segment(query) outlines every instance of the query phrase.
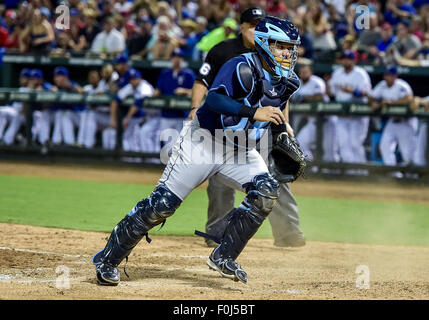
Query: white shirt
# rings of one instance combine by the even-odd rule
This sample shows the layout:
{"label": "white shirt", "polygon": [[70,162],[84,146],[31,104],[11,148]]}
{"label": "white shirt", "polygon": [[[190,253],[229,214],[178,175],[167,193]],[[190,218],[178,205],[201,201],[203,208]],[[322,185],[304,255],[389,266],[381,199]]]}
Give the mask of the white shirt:
{"label": "white shirt", "polygon": [[376,85],[372,91],[371,94],[372,97],[378,100],[388,100],[393,101],[398,100],[410,95],[413,95],[413,91],[409,84],[405,81],[401,79],[396,79],[391,87],[388,86],[385,80],[383,80]]}
{"label": "white shirt", "polygon": [[142,79],[136,89],[135,90],[131,84],[132,83],[129,83],[121,89],[119,90],[117,94],[120,100],[125,100],[128,96],[133,95],[135,99],[142,99],[145,97],[149,97],[153,95],[154,91],[154,89],[151,84],[146,81],[147,80]]}
{"label": "white shirt", "polygon": [[[23,102],[14,101],[11,106],[19,112],[21,112],[23,109]],[[20,87],[18,90],[18,92],[27,92],[32,91],[27,87]]]}
{"label": "white shirt", "polygon": [[105,31],[99,32],[93,41],[91,48],[91,52],[96,53],[105,53],[120,52],[125,50],[125,40],[123,34],[117,30],[113,28],[110,33],[107,34]]}
{"label": "white shirt", "polygon": [[[371,96],[376,99],[395,101],[405,97],[409,95],[413,95],[413,91],[409,84],[405,81],[401,79],[396,79],[392,86],[389,88],[385,80],[383,80],[376,85],[374,89],[371,93]],[[418,119],[415,117],[411,117],[404,120],[414,127],[417,128]],[[389,119],[390,122],[392,119]]]}
{"label": "white shirt", "polygon": [[297,97],[303,98],[316,95],[321,94],[325,96],[326,92],[326,87],[325,83],[323,79],[315,75],[312,75],[308,80],[308,81],[304,83],[305,82],[301,81],[301,85],[299,89],[298,89],[296,93]]}
{"label": "white shirt", "polygon": [[332,94],[334,95],[337,102],[349,102],[356,101],[367,102],[367,97],[358,98],[354,97],[353,93],[349,93],[341,90],[342,87],[349,86],[354,90],[357,89],[361,91],[369,92],[371,89],[371,82],[370,78],[368,74],[365,70],[358,66],[354,66],[352,70],[348,73],[345,72],[344,67],[342,67],[334,71],[331,78],[328,83]]}

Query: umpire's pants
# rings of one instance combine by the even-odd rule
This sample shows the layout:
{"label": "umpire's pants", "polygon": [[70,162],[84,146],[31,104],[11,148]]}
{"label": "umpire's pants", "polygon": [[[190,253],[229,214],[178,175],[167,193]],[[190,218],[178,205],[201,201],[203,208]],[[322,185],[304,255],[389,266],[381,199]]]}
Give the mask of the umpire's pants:
{"label": "umpire's pants", "polygon": [[[271,225],[274,238],[276,242],[280,242],[289,238],[303,235],[299,225],[298,207],[287,183],[280,183],[280,192],[278,200],[276,204],[268,217]],[[211,234],[212,227],[217,221],[225,216],[228,212],[234,208],[235,196],[235,190],[225,185],[216,176],[212,176],[209,180],[207,191],[209,201],[208,212],[208,219],[206,225],[206,233]]]}

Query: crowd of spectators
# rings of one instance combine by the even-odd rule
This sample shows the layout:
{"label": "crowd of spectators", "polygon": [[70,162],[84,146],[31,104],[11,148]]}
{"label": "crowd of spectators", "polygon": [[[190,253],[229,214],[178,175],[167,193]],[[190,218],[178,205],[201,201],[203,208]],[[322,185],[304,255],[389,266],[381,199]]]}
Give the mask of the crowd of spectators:
{"label": "crowd of spectators", "polygon": [[[360,0],[296,0],[274,1],[240,0],[179,0],[163,1],[141,0],[70,0],[64,1],[48,0],[8,1],[0,5],[0,46],[20,54],[38,54],[50,56],[80,55],[111,58],[114,64],[105,64],[101,70],[91,70],[86,83],[79,85],[69,78],[68,70],[63,67],[56,68],[52,76],[53,84],[44,81],[42,72],[37,69],[20,73],[20,91],[33,90],[61,91],[93,94],[110,93],[116,97],[110,106],[79,106],[67,105],[33,106],[34,114],[32,132],[34,141],[44,146],[48,144],[62,144],[91,148],[96,145],[97,132],[102,148],[114,149],[117,142],[115,135],[118,124],[115,110],[128,95],[133,97],[134,105],[129,108],[122,124],[124,131],[123,148],[127,151],[161,153],[160,132],[170,128],[178,132],[187,116],[184,112],[165,110],[142,110],[143,97],[178,95],[190,97],[195,74],[191,69],[183,68],[184,60],[202,61],[209,50],[219,42],[236,36],[239,31],[239,15],[245,8],[256,5],[265,9],[267,14],[287,18],[297,25],[301,38],[299,53],[300,65],[310,65],[315,61],[344,63],[344,51],[354,64],[429,66],[429,0],[392,0],[382,1]],[[9,144],[16,142],[16,135],[25,120],[22,104],[14,102],[8,109],[2,108],[0,115],[0,143]],[[147,82],[138,70],[131,68],[131,61],[137,59],[169,60],[172,67],[162,70],[155,81]],[[70,19],[68,28],[62,27],[62,10],[57,10],[62,5],[67,6]],[[329,89],[331,75],[324,75],[325,86]],[[426,95],[423,102],[415,104],[429,108]],[[426,132],[423,124],[418,132]],[[424,136],[419,141],[427,141]]]}
{"label": "crowd of spectators", "polygon": [[[239,14],[244,8],[254,5],[264,8],[268,14],[286,18],[294,22],[299,28],[302,39],[301,58],[313,60],[335,59],[334,52],[350,49],[355,51],[358,63],[387,64],[391,63],[416,66],[429,64],[429,0],[389,0],[385,1],[363,0],[203,0],[196,1],[186,0],[155,1],[151,0],[31,0],[24,1],[9,0],[0,5],[0,47],[22,53],[41,53],[49,55],[86,55],[109,56],[124,52],[133,59],[168,59],[175,48],[183,49],[186,59],[200,61],[212,46],[224,39],[234,37],[237,33]],[[57,8],[64,4],[68,9],[69,23],[65,24],[63,12]]]}

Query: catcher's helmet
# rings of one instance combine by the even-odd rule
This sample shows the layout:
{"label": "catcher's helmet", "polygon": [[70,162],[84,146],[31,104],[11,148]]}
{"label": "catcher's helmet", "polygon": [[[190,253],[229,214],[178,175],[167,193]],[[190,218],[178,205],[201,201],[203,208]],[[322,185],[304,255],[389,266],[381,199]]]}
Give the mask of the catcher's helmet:
{"label": "catcher's helmet", "polygon": [[289,77],[295,65],[298,55],[298,46],[300,43],[300,39],[298,30],[294,24],[289,21],[275,17],[269,16],[264,18],[256,25],[254,35],[256,50],[259,54],[266,62],[273,73],[280,77]]}

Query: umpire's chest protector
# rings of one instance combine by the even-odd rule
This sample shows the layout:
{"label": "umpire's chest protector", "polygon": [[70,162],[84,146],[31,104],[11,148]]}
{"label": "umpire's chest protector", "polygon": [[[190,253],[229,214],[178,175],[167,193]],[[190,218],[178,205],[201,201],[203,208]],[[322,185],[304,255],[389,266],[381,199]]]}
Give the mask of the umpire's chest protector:
{"label": "umpire's chest protector", "polygon": [[[287,90],[286,79],[282,79],[274,84],[269,77],[268,73],[264,72],[261,61],[256,53],[248,53],[243,55],[246,59],[247,63],[243,63],[239,68],[237,74],[237,87],[241,87],[243,91],[243,103],[250,108],[256,108],[270,106],[280,108],[282,111],[291,95],[291,93]],[[267,130],[270,122],[266,122],[256,121],[251,119],[234,116],[228,116],[222,115],[221,120],[224,129],[237,130],[247,130],[248,139],[258,141]]]}

